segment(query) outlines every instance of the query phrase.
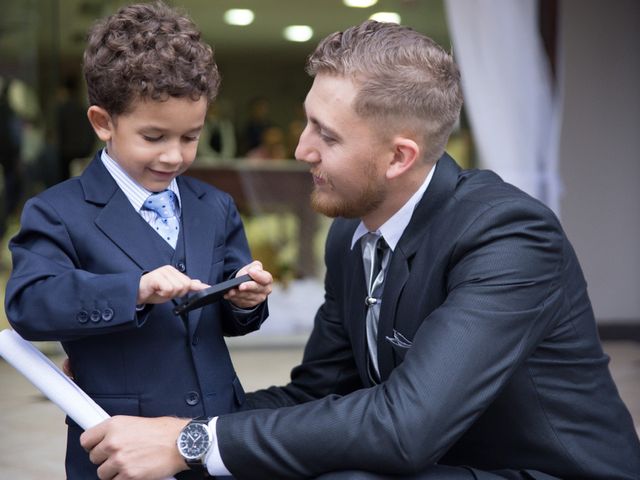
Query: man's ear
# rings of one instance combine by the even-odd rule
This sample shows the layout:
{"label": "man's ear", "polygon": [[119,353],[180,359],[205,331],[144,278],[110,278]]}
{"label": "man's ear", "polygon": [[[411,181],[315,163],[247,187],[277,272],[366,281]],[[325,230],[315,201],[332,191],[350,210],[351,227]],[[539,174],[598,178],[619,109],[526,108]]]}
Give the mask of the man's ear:
{"label": "man's ear", "polygon": [[408,137],[396,136],[393,140],[393,158],[387,170],[386,175],[388,179],[396,178],[411,168],[420,157],[420,148],[416,142]]}
{"label": "man's ear", "polygon": [[106,142],[111,139],[114,126],[111,115],[103,108],[92,104],[87,111],[87,116],[90,123],[96,134],[101,141]]}

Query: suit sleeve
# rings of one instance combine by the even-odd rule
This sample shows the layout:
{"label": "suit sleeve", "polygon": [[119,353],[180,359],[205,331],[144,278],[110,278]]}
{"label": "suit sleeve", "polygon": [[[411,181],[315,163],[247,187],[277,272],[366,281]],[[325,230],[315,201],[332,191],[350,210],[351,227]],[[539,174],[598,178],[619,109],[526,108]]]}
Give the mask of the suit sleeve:
{"label": "suit sleeve", "polygon": [[[225,227],[225,257],[224,280],[234,277],[238,270],[252,261],[250,250],[239,213],[230,196],[225,193],[226,203],[225,208],[227,212]],[[236,308],[225,299],[221,303],[224,313],[221,319],[223,327],[223,331],[226,336],[240,336],[258,330],[269,314],[266,300],[253,309],[245,310]]]}
{"label": "suit sleeve", "polygon": [[[134,270],[109,274],[94,274],[79,267],[80,261],[64,222],[52,206],[37,196],[25,205],[21,219],[21,231],[9,242],[13,260],[13,270],[6,288],[5,306],[8,318],[15,330],[28,340],[36,341],[55,340],[65,341],[84,336],[108,333],[122,329],[135,328],[144,322],[147,309],[139,314],[136,310],[136,300],[140,277],[143,272]],[[101,321],[92,320],[92,316],[99,315]]]}
{"label": "suit sleeve", "polygon": [[[333,395],[305,404],[278,409],[236,413],[218,418],[217,433],[223,462],[237,478],[315,477],[325,472],[348,470],[368,470],[383,474],[413,474],[438,461],[449,448],[475,421],[499,393],[514,371],[527,357],[562,310],[563,284],[561,280],[563,236],[554,217],[534,201],[522,200],[488,207],[468,222],[452,248],[447,280],[447,299],[423,321],[402,364],[395,369],[386,382],[373,388],[361,389],[344,396]],[[315,375],[322,376],[323,364],[334,352],[322,349]],[[325,318],[320,315],[313,336],[328,328]]]}

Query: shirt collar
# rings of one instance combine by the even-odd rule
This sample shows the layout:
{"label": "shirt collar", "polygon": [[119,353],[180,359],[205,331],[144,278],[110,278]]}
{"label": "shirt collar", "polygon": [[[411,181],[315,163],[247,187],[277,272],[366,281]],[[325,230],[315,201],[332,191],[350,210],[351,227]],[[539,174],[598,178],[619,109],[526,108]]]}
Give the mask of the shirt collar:
{"label": "shirt collar", "polygon": [[[394,251],[403,233],[410,221],[416,207],[425,193],[432,179],[435,168],[435,163],[420,187],[402,207],[391,217],[374,233],[383,236],[392,251]],[[351,250],[355,246],[356,242],[369,231],[361,220],[352,237]]]}
{"label": "shirt collar", "polygon": [[[105,167],[133,206],[135,210],[139,212],[142,208],[144,202],[152,192],[143,187],[129,176],[119,164],[119,163],[108,154],[105,147],[101,153],[101,159]],[[179,191],[176,179],[174,178],[167,188],[175,193],[178,201],[178,215],[179,213],[181,204]]]}

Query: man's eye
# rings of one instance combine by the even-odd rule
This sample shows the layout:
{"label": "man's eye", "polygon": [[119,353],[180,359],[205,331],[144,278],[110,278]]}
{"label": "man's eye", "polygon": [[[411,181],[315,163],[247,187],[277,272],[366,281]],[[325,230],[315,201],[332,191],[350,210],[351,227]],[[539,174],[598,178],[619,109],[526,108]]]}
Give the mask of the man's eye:
{"label": "man's eye", "polygon": [[321,131],[320,136],[321,138],[325,143],[330,144],[334,144],[336,141],[334,137],[324,134]]}

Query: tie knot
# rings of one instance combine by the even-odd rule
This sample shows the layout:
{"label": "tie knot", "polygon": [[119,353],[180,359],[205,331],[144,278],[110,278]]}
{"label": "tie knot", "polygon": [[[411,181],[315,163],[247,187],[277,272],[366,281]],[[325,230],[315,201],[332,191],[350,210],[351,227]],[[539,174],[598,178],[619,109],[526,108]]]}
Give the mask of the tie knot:
{"label": "tie knot", "polygon": [[388,245],[382,236],[376,233],[368,232],[363,237],[364,244],[362,249],[367,257],[382,257],[387,249],[389,248]]}
{"label": "tie knot", "polygon": [[161,192],[151,194],[145,201],[143,205],[143,208],[156,212],[157,215],[162,218],[170,218],[176,216],[176,205],[177,199],[175,193],[169,190],[165,190]]}

